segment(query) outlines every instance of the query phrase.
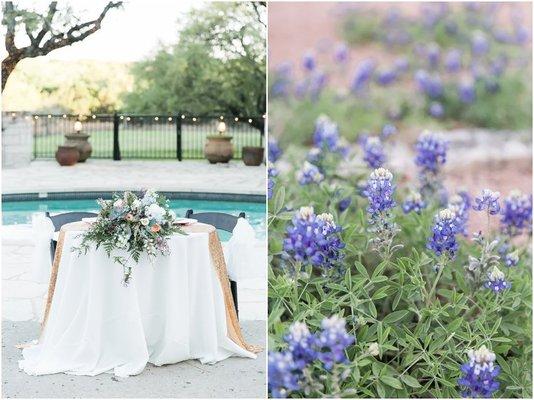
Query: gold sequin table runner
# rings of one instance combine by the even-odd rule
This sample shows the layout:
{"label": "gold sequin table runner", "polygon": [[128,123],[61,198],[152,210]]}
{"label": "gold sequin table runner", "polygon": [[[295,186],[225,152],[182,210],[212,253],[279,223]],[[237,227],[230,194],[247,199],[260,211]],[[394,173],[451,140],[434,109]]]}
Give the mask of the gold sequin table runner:
{"label": "gold sequin table runner", "polygon": [[[213,226],[199,223],[182,227],[185,233],[209,233],[209,249],[211,260],[222,289],[225,306],[227,326],[227,336],[235,343],[242,348],[253,353],[257,353],[261,351],[261,347],[248,344],[244,340],[234,306],[222,246],[216,230]],[[66,232],[71,231],[83,231],[89,228],[89,224],[85,222],[74,222],[65,225],[61,228],[58,239],[55,255],[53,262],[43,320],[42,325],[42,332],[44,331],[49,314],[55,290],[59,268],[61,261],[65,239]]]}

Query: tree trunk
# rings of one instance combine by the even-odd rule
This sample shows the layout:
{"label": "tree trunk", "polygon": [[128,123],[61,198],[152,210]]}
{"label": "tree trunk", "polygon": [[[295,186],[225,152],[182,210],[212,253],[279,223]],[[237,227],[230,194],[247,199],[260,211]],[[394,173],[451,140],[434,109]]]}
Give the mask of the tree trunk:
{"label": "tree trunk", "polygon": [[1,89],[3,93],[3,91],[6,85],[7,81],[8,78],[15,68],[17,64],[21,59],[20,57],[8,56],[2,60],[1,71],[2,76]]}

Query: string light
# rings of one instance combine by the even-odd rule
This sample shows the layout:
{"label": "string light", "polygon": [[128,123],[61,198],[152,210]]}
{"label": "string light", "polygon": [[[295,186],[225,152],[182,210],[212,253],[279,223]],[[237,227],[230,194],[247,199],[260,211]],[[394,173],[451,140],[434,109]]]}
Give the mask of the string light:
{"label": "string light", "polygon": [[185,115],[181,115],[181,118],[184,119],[185,119]]}
{"label": "string light", "polygon": [[159,117],[155,116],[157,117],[154,117],[154,120],[157,121],[159,120]]}
{"label": "string light", "polygon": [[233,119],[237,122],[239,119],[240,118],[236,117]]}
{"label": "string light", "polygon": [[192,119],[193,122],[196,122],[197,120],[196,116],[195,118],[194,116]]}
{"label": "string light", "polygon": [[252,123],[252,119],[248,119],[248,122],[251,123]]}
{"label": "string light", "polygon": [[122,116],[121,114],[120,119],[123,120],[124,118],[123,114]]}
{"label": "string light", "polygon": [[92,119],[96,119],[96,115],[93,114],[92,117]]}
{"label": "string light", "polygon": [[128,121],[132,120],[131,119],[129,116],[125,119]]}
{"label": "string light", "polygon": [[266,117],[265,113],[262,117],[263,117],[264,120]]}
{"label": "string light", "polygon": [[16,113],[14,112],[12,112],[11,115],[12,117],[16,117]]}
{"label": "string light", "polygon": [[63,114],[62,116],[64,119],[67,118],[66,114]]}
{"label": "string light", "polygon": [[220,119],[223,120],[224,118],[224,116],[220,116]]}
{"label": "string light", "polygon": [[168,117],[168,121],[171,122],[172,121],[172,117]]}
{"label": "string light", "polygon": [[47,117],[50,119],[53,117],[49,114]]}
{"label": "string light", "polygon": [[34,117],[36,120],[40,117],[36,115]]}

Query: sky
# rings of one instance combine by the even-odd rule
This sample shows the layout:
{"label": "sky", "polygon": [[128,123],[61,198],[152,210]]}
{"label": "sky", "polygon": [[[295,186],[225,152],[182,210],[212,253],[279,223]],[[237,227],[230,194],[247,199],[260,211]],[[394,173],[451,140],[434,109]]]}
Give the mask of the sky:
{"label": "sky", "polygon": [[[104,20],[101,29],[82,41],[61,49],[55,50],[48,54],[47,59],[64,60],[91,60],[129,62],[143,59],[151,55],[158,48],[160,43],[167,44],[175,43],[177,39],[178,23],[178,18],[193,7],[198,8],[204,2],[197,0],[131,0],[125,1],[122,9],[113,9],[109,11]],[[80,17],[81,21],[94,19],[101,11],[107,2],[106,0],[78,1],[71,0],[67,3],[72,6],[74,14]],[[19,4],[32,5],[38,2],[19,0]],[[39,2],[47,7],[48,2]],[[6,50],[2,47],[2,58]]]}

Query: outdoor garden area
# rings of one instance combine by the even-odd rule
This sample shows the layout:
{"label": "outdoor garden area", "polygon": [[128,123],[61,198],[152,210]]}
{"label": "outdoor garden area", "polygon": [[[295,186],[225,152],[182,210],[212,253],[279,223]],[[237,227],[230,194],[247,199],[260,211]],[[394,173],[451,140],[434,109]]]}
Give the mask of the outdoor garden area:
{"label": "outdoor garden area", "polygon": [[531,398],[532,394],[532,101],[531,4],[469,3],[308,3],[305,18],[296,3],[276,3],[269,6],[269,204],[268,208],[269,252],[269,397],[442,398],[473,397]]}

